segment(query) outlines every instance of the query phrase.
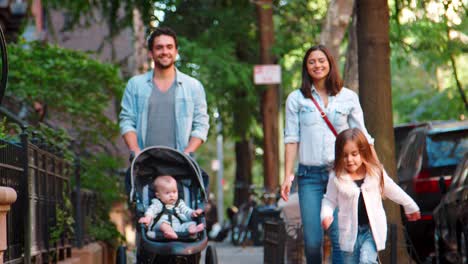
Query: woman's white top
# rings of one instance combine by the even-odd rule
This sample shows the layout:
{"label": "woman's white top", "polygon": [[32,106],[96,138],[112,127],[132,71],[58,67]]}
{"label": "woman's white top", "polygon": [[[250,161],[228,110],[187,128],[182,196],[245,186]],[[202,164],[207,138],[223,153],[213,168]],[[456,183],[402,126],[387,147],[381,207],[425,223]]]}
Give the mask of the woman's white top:
{"label": "woman's white top", "polygon": [[[294,90],[288,97],[286,103],[286,109],[284,139],[284,143],[299,143],[299,162],[305,165],[320,166],[330,164],[334,159],[334,153],[335,137],[321,116],[319,111],[310,99],[303,96],[300,90]],[[370,144],[374,144],[374,140],[369,134],[364,123],[363,112],[357,94],[353,91],[344,87],[337,95],[328,97],[328,106],[325,108],[324,104],[317,92],[314,86],[312,86],[312,94],[335,128],[338,133],[349,128],[360,128],[367,138]]]}

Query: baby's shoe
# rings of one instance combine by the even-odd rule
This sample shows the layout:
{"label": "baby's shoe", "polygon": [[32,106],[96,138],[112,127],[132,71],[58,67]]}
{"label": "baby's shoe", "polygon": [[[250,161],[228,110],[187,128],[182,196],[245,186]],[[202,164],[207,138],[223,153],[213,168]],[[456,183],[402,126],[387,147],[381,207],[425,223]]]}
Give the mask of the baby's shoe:
{"label": "baby's shoe", "polygon": [[156,237],[156,235],[155,231],[147,231],[147,233],[146,233],[148,238],[153,239],[157,238]]}

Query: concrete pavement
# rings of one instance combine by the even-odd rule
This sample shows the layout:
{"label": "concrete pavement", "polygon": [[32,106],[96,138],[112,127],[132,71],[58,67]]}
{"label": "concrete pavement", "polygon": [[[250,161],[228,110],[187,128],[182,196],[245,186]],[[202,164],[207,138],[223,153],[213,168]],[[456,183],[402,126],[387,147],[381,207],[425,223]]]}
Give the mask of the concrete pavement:
{"label": "concrete pavement", "polygon": [[[232,245],[227,238],[225,242],[216,242],[210,241],[209,244],[215,246],[218,258],[218,264],[263,264],[263,247],[255,247],[251,246],[245,247],[237,247]],[[136,263],[135,251],[127,251],[127,263],[132,264]],[[205,264],[205,254],[206,250],[202,251],[201,264]]]}
{"label": "concrete pavement", "polygon": [[[263,264],[263,246],[246,246],[248,247],[233,246],[227,238],[225,242],[214,242],[210,241],[209,244],[215,246],[217,251],[218,261],[219,264]],[[202,257],[202,264],[205,264],[204,251]]]}

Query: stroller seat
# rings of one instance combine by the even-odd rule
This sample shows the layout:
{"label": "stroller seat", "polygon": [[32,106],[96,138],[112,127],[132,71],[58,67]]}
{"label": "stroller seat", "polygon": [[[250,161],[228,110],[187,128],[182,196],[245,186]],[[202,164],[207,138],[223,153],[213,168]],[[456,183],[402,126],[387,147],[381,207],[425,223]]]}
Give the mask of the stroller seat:
{"label": "stroller seat", "polygon": [[[191,235],[188,231],[184,232],[176,232],[179,238],[175,239],[168,239],[164,237],[163,233],[156,230],[149,230],[156,224],[152,222],[148,227],[147,233],[146,233],[149,240],[163,242],[178,241],[182,241],[189,242],[194,241],[198,239],[198,234]],[[177,181],[179,195],[179,199],[182,199],[188,205],[192,208],[191,204],[195,204],[192,201],[193,198],[190,192],[191,183],[191,179],[184,179]],[[142,189],[142,207],[141,209],[144,214],[151,204],[152,199],[156,198],[154,189],[152,183],[150,183],[145,185]],[[198,219],[194,217],[193,221],[199,223]],[[153,231],[155,233],[149,233]]]}
{"label": "stroller seat", "polygon": [[[152,184],[154,178],[161,175],[170,175],[175,178],[178,184],[178,188],[179,198],[183,199],[187,206],[193,209],[204,209],[204,204],[207,200],[202,177],[202,171],[198,165],[192,158],[181,152],[171,148],[160,146],[146,148],[139,153],[132,162],[131,169],[131,189],[130,196],[131,202],[135,202],[135,215],[137,219],[143,216],[150,205],[153,198],[155,198],[155,193]],[[147,236],[147,229],[145,225],[137,223],[137,256],[191,256],[199,253],[208,246],[208,238],[206,229],[196,234],[195,238],[187,237],[182,234],[175,240],[167,240],[162,236],[156,235],[154,239]],[[203,214],[196,219],[192,219],[198,224],[203,223],[206,227],[206,220]],[[162,234],[162,232],[157,232],[157,234]]]}

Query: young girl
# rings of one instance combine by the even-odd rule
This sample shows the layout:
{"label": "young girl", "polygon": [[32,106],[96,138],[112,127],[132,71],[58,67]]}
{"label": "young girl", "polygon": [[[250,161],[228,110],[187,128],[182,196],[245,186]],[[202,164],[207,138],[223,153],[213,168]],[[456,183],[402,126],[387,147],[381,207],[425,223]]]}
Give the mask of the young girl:
{"label": "young girl", "polygon": [[377,263],[377,252],[385,248],[387,229],[386,217],[382,202],[382,197],[386,197],[403,206],[407,217],[409,221],[417,221],[420,217],[419,207],[386,173],[372,154],[370,146],[364,134],[357,128],[343,130],[337,137],[335,145],[335,153],[334,170],[330,174],[327,190],[322,201],[321,216],[323,229],[328,229],[333,221],[333,212],[338,206],[339,243],[345,259],[344,263]]}

